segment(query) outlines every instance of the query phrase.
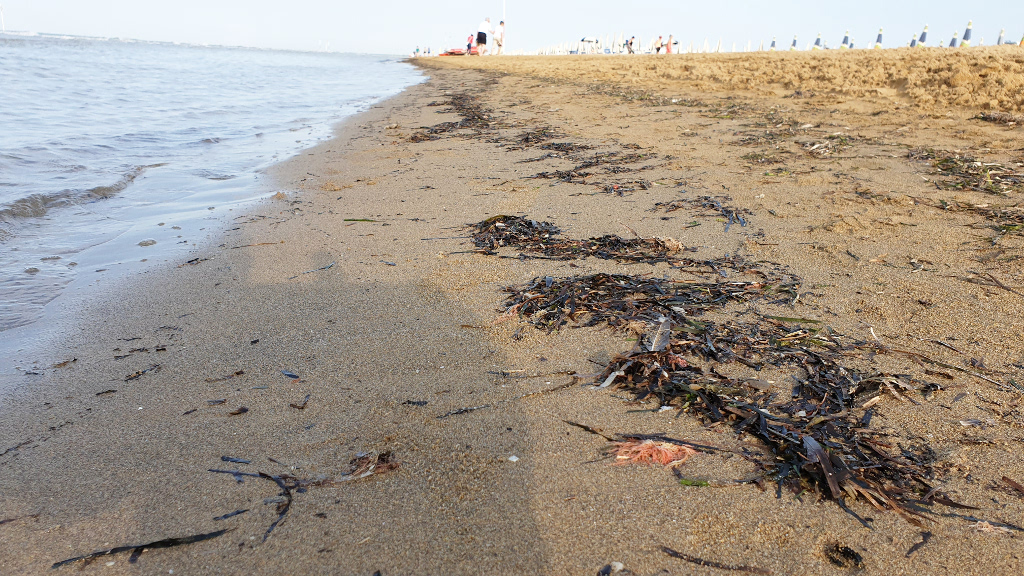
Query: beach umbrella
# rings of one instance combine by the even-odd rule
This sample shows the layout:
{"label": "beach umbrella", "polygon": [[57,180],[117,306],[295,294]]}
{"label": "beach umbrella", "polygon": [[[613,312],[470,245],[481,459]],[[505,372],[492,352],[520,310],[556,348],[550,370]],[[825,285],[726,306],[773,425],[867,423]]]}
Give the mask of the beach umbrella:
{"label": "beach umbrella", "polygon": [[848,29],[845,33],[843,40],[840,46],[840,49],[848,49],[850,44],[849,39],[849,32]]}
{"label": "beach umbrella", "polygon": [[920,47],[925,47],[926,45],[928,29],[928,25],[925,25],[922,33],[916,44]]}
{"label": "beach umbrella", "polygon": [[969,21],[967,28],[961,41],[960,46],[964,48],[970,47],[971,43],[972,21]]}
{"label": "beach umbrella", "polygon": [[792,51],[796,51],[797,49],[797,36],[795,35],[791,46],[790,49]]}
{"label": "beach umbrella", "polygon": [[849,47],[849,49],[854,49],[854,38],[851,37],[851,41]]}
{"label": "beach umbrella", "polygon": [[770,46],[769,51],[776,51],[776,39],[774,36]]}
{"label": "beach umbrella", "polygon": [[1001,29],[1000,33],[998,37],[996,45],[1002,45],[1004,42],[1005,29]]}
{"label": "beach umbrella", "polygon": [[877,36],[876,41],[874,48],[876,49],[880,49],[882,48],[883,36],[883,30],[881,27]]}
{"label": "beach umbrella", "polygon": [[958,32],[955,31],[950,43],[948,47],[950,48],[954,48],[958,46]]}
{"label": "beach umbrella", "polygon": [[822,49],[822,44],[821,35],[819,32],[812,48],[814,50],[818,50]]}

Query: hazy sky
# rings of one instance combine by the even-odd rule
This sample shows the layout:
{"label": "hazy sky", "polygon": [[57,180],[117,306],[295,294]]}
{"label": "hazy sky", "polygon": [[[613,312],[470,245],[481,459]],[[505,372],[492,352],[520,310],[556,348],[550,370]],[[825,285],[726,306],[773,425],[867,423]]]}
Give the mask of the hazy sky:
{"label": "hazy sky", "polygon": [[[417,46],[439,48],[460,46],[486,15],[496,24],[502,14],[502,0],[478,0],[469,2],[386,0],[382,1],[322,0],[2,0],[8,30],[28,31],[185,42],[313,50],[328,40],[333,51],[407,54]],[[721,37],[724,46],[769,43],[774,35],[786,46],[797,33],[801,49],[819,33],[835,47],[848,28],[860,47],[873,42],[879,27],[884,27],[887,46],[903,45],[929,23],[929,40],[947,43],[955,30],[961,35],[969,19],[975,21],[974,44],[983,37],[986,44],[993,44],[1001,28],[1006,28],[1008,38],[1019,42],[1024,32],[1024,0],[929,1],[875,0],[805,1],[750,1],[728,0],[636,2],[625,0],[507,0],[508,48],[530,50],[587,36],[623,33],[642,38],[673,34],[681,44],[702,44],[705,36],[713,46]]]}

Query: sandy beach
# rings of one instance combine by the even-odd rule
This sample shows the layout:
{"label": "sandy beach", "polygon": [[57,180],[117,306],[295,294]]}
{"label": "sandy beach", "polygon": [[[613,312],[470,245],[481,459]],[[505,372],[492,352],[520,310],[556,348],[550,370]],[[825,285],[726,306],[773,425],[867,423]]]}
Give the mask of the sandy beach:
{"label": "sandy beach", "polygon": [[[1024,572],[1024,463],[1024,345],[1021,341],[1024,156],[1023,50],[995,49],[651,57],[435,58],[416,61],[431,78],[339,126],[337,137],[273,168],[279,194],[237,218],[216,242],[167,270],[145,274],[86,307],[61,339],[33,352],[33,365],[0,410],[0,573],[175,574],[720,574],[1012,574]],[[842,343],[844,369],[888,383],[825,420],[851,422],[879,461],[915,471],[917,492],[891,493],[892,507],[849,493],[840,507],[812,458],[781,483],[765,465],[781,461],[744,421],[746,413],[771,415],[769,424],[805,422],[775,409],[809,373],[800,367],[687,356],[695,375],[757,387],[758,409],[731,402],[720,420],[707,417],[702,400],[639,394],[621,378],[593,387],[649,340],[653,325],[633,316],[617,329],[578,317],[553,330],[509,312],[510,285],[540,287],[600,273],[695,283],[787,287],[784,293],[759,292],[687,312],[697,322],[769,328]],[[479,247],[469,226],[500,215],[553,224],[564,239],[660,239],[666,258],[555,257],[555,244]],[[622,463],[606,455],[612,440],[656,434],[704,447],[677,468]],[[123,550],[54,567],[54,563],[119,547]],[[689,337],[676,329],[669,351]]]}

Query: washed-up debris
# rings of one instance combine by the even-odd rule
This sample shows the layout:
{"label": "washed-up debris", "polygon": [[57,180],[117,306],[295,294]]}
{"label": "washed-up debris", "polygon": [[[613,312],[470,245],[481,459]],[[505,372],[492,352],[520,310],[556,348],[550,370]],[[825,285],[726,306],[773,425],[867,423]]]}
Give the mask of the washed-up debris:
{"label": "washed-up debris", "polygon": [[307,394],[301,403],[293,403],[289,404],[290,407],[296,409],[300,410],[304,410],[306,407],[311,395]]}
{"label": "washed-up debris", "polygon": [[471,129],[475,131],[475,135],[492,127],[491,111],[483,107],[476,96],[466,93],[452,95],[446,104],[451,107],[442,112],[455,112],[463,118],[456,122],[444,122],[431,127],[423,131],[416,132],[410,136],[409,141],[418,142],[438,139],[440,134],[446,134],[464,129]]}
{"label": "washed-up debris", "polygon": [[610,194],[614,194],[620,196],[627,192],[633,192],[637,190],[649,190],[653,185],[650,181],[641,179],[639,180],[634,180],[622,183],[603,185],[603,191]]}
{"label": "washed-up debris", "polygon": [[29,519],[36,519],[41,515],[38,513],[36,514],[28,515],[10,518],[5,518],[7,519],[0,520],[0,526],[20,520]]}
{"label": "washed-up debris", "polygon": [[[598,274],[590,276],[560,279],[537,279],[529,285],[506,288],[505,315],[517,314],[539,328],[554,331],[568,324],[587,326],[603,324],[614,329],[642,334],[633,350],[612,360],[594,382],[600,387],[612,386],[633,392],[637,399],[656,398],[660,405],[696,414],[703,419],[731,424],[737,432],[753,434],[774,452],[773,458],[753,458],[776,479],[780,490],[787,485],[796,493],[810,488],[834,500],[848,512],[844,499],[861,497],[878,509],[890,509],[918,525],[920,512],[909,504],[957,505],[933,485],[935,454],[923,440],[905,444],[879,440],[868,426],[867,410],[885,395],[910,403],[908,396],[924,386],[911,376],[861,371],[848,364],[848,359],[874,353],[901,353],[931,364],[941,364],[917,353],[845,338],[806,319],[749,315],[722,321],[694,318],[707,311],[781,291],[795,294],[794,284],[772,279],[745,282],[691,283],[632,276]],[[776,391],[770,384],[722,374],[715,366],[736,361],[756,370],[769,367],[794,370],[792,391]]]}
{"label": "washed-up debris", "polygon": [[966,154],[930,149],[914,149],[907,154],[910,159],[929,161],[939,174],[947,177],[945,181],[936,182],[937,188],[950,190],[968,190],[1005,196],[1012,192],[1024,192],[1024,174],[1000,163],[984,162]]}
{"label": "washed-up debris", "polygon": [[213,400],[207,400],[207,404],[211,406],[218,405],[226,403],[227,399],[215,399]]}
{"label": "washed-up debris", "polygon": [[102,396],[116,393],[118,391],[115,389],[109,389],[102,391],[95,394],[97,396]]}
{"label": "washed-up debris", "polygon": [[586,178],[594,173],[590,170],[601,168],[604,174],[613,174],[635,172],[638,168],[629,167],[624,165],[637,163],[655,158],[657,154],[651,153],[635,153],[603,152],[581,160],[579,164],[567,170],[557,170],[549,172],[542,172],[535,174],[532,178],[555,179],[569,183],[586,183]]}
{"label": "washed-up debris", "polygon": [[552,142],[541,145],[540,148],[542,149],[565,154],[571,154],[592,149],[592,147],[588,145],[572,143],[573,142]]}
{"label": "washed-up debris", "polygon": [[351,470],[338,478],[339,481],[349,481],[364,478],[373,475],[386,473],[397,469],[400,465],[395,458],[391,451],[379,452],[372,451],[358,454],[349,463]]}
{"label": "washed-up debris", "polygon": [[[243,483],[246,477],[271,481],[281,490],[279,494],[264,501],[268,504],[276,504],[277,517],[264,533],[262,540],[264,543],[289,512],[296,492],[301,494],[311,487],[327,486],[338,482],[355,480],[378,474],[382,474],[397,469],[399,464],[391,451],[359,453],[350,462],[350,471],[335,478],[324,477],[315,479],[304,479],[288,474],[272,475],[262,472],[254,473],[232,470],[210,469],[208,472],[231,475],[239,483]],[[229,517],[238,513],[225,516]]]}
{"label": "washed-up debris", "polygon": [[977,521],[976,523],[969,525],[970,527],[978,532],[992,534],[1009,534],[1013,532],[1009,528],[991,523],[986,521]]}
{"label": "washed-up debris", "polygon": [[861,555],[851,548],[837,544],[832,544],[824,547],[823,554],[830,563],[841,568],[852,569],[860,569],[864,567],[863,559]]}
{"label": "washed-up debris", "polygon": [[228,415],[232,416],[236,415],[240,415],[248,412],[249,410],[246,406],[241,406],[235,410],[228,413]]}
{"label": "washed-up debris", "polygon": [[657,464],[668,468],[672,468],[681,465],[691,456],[697,454],[697,451],[687,446],[649,439],[634,439],[613,442],[607,451],[609,455],[615,457],[615,464]]}
{"label": "washed-up debris", "polygon": [[777,148],[784,139],[791,138],[797,134],[792,128],[784,128],[782,129],[772,129],[745,131],[735,132],[733,136],[740,136],[739,140],[734,141],[733,144],[741,146],[755,146],[770,145]]}
{"label": "washed-up debris", "polygon": [[421,401],[411,400],[407,400],[401,403],[404,405],[408,405],[420,407],[428,405],[428,401],[423,400]]}
{"label": "washed-up debris", "polygon": [[655,209],[660,209],[666,212],[671,212],[685,208],[704,210],[705,215],[708,211],[727,218],[726,232],[733,223],[738,223],[744,227],[748,224],[742,215],[752,216],[753,212],[745,208],[739,208],[722,203],[733,200],[727,196],[700,196],[693,198],[686,198],[655,204]]}
{"label": "washed-up debris", "polygon": [[321,267],[314,269],[302,272],[301,274],[290,277],[289,280],[297,278],[302,275],[308,274],[319,271],[327,270],[333,267],[337,263],[332,261],[331,263]]}
{"label": "washed-up debris", "polygon": [[[506,288],[508,295],[503,310],[506,316],[518,315],[537,327],[552,331],[571,323],[582,326],[593,326],[603,323],[619,329],[646,329],[646,325],[637,323],[659,323],[669,314],[676,313],[679,317],[672,322],[675,331],[701,333],[705,325],[691,318],[702,310],[719,308],[730,302],[746,301],[766,294],[793,293],[794,286],[780,281],[768,282],[764,280],[714,283],[684,282],[626,275],[598,273],[592,275],[554,279],[550,283],[540,277],[530,283]],[[709,267],[739,265],[738,262],[719,261],[707,263]],[[673,308],[684,310],[681,314]]]}
{"label": "washed-up debris", "polygon": [[249,509],[238,509],[238,510],[213,518],[214,521],[218,521],[223,520],[243,514],[249,511]]}
{"label": "washed-up debris", "polygon": [[916,199],[919,201],[950,212],[964,212],[977,215],[991,222],[994,229],[998,232],[1004,234],[1024,234],[1024,208],[1018,204],[1001,206],[994,206],[987,204],[970,204],[953,200],[933,202],[926,199]]}
{"label": "washed-up debris", "polygon": [[760,152],[750,153],[741,156],[742,159],[759,164],[778,164],[784,162],[779,158],[772,154]]}
{"label": "washed-up debris", "polygon": [[673,238],[645,238],[625,239],[614,234],[585,240],[572,240],[559,237],[559,228],[548,222],[540,222],[523,217],[500,215],[471,226],[477,231],[472,236],[479,253],[494,255],[499,247],[509,247],[521,250],[524,255],[560,260],[579,259],[589,257],[622,262],[641,262],[650,263],[663,262],[682,264],[694,262],[677,255],[689,249]]}
{"label": "washed-up debris", "polygon": [[1009,113],[998,111],[992,112],[983,112],[978,114],[975,118],[984,121],[1012,126],[1019,124],[1024,124],[1024,117],[1020,117]]}
{"label": "washed-up debris", "polygon": [[[814,329],[799,328],[774,321],[757,321],[749,323],[704,321],[700,327],[679,323],[690,330],[676,332],[666,350],[654,352],[639,348],[612,361],[599,380],[633,392],[639,399],[654,395],[662,405],[674,405],[681,411],[694,411],[710,421],[730,423],[737,431],[754,435],[774,451],[774,460],[760,462],[764,469],[772,470],[780,488],[788,483],[795,491],[825,487],[824,493],[845,508],[844,498],[861,496],[878,509],[891,509],[918,525],[917,513],[903,503],[923,501],[944,503],[948,500],[932,485],[934,454],[926,445],[895,445],[875,439],[856,414],[869,401],[887,393],[901,399],[899,388],[913,388],[908,378],[884,374],[865,374],[843,364],[844,356],[870,344],[859,342],[846,343],[841,337]],[[779,399],[780,393],[743,385],[743,381],[720,374],[713,364],[735,361],[758,369],[763,366],[798,368],[802,373],[791,393]]]}
{"label": "washed-up debris", "polygon": [[704,559],[677,551],[671,548],[665,546],[661,546],[661,550],[666,554],[672,557],[702,566],[711,567],[723,570],[745,572],[755,574],[759,574],[768,575],[773,574],[768,570],[753,566],[741,565],[734,565],[726,564]]}
{"label": "washed-up debris", "polygon": [[292,379],[299,379],[300,377],[296,374],[287,370],[281,370],[281,373],[285,376]]}
{"label": "washed-up debris", "polygon": [[202,262],[210,260],[207,258],[202,258],[198,257],[190,260],[178,266],[179,268],[188,265],[197,265]]}
{"label": "washed-up debris", "polygon": [[1024,485],[1021,484],[1010,478],[1006,476],[1002,476],[1001,480],[1014,490],[1016,491],[1016,496],[1024,498]]}
{"label": "washed-up debris", "polygon": [[225,462],[238,463],[245,464],[249,464],[252,462],[249,460],[238,458],[227,456],[221,456],[221,460]]}
{"label": "washed-up debris", "polygon": [[239,370],[227,375],[222,377],[214,378],[208,378],[204,381],[208,383],[213,383],[225,381],[245,374],[244,370]]}
{"label": "washed-up debris", "polygon": [[149,367],[135,372],[125,377],[125,381],[130,381],[135,380],[139,378],[147,373],[157,371],[160,369],[160,364],[154,364]]}
{"label": "washed-up debris", "polygon": [[916,543],[909,548],[905,555],[908,558],[918,551],[921,548],[932,538],[933,534],[929,531],[921,532],[922,540]]}
{"label": "washed-up debris", "polygon": [[807,154],[819,158],[825,158],[834,155],[851,146],[855,138],[845,134],[834,134],[826,137],[824,140],[801,143]]}
{"label": "washed-up debris", "polygon": [[[563,135],[551,127],[546,126],[525,132],[519,136],[516,140],[518,144],[526,146],[532,146],[548,142],[553,139],[562,137]],[[544,145],[542,149],[560,149],[556,147],[553,148],[549,145]],[[580,150],[585,148],[576,148]]]}
{"label": "washed-up debris", "polygon": [[467,413],[482,409],[490,408],[493,406],[490,404],[481,405],[470,407],[461,408],[450,411],[437,417],[439,419],[444,419],[451,416],[464,414]]}
{"label": "washed-up debris", "polygon": [[212,532],[189,536],[163,539],[145,544],[133,545],[127,545],[94,552],[89,554],[60,561],[53,564],[50,569],[54,569],[81,561],[91,560],[99,557],[112,555],[127,552],[132,552],[128,562],[134,564],[145,550],[172,547],[200,542],[218,537],[233,529],[225,529]]}

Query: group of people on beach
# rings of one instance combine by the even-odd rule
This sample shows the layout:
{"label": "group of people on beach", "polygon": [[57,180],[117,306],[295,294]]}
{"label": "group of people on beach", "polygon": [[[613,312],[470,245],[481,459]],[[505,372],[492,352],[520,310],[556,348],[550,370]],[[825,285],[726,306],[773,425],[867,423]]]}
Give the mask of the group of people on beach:
{"label": "group of people on beach", "polygon": [[471,34],[467,39],[467,54],[471,53],[474,45],[474,39],[477,50],[477,54],[482,56],[487,53],[488,35],[491,39],[495,47],[493,55],[503,55],[504,33],[505,24],[503,20],[499,22],[498,27],[491,29],[491,18],[487,17],[480,23],[475,37]]}
{"label": "group of people on beach", "polygon": [[[655,54],[660,54],[664,48],[665,54],[671,54],[673,51],[673,47],[676,43],[673,35],[669,35],[667,42],[663,41],[663,36],[659,35],[653,46]],[[635,54],[634,45],[635,45],[636,37],[632,36],[625,42],[625,46],[629,54]]]}

